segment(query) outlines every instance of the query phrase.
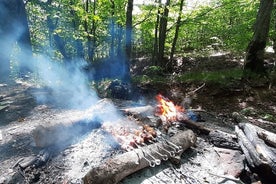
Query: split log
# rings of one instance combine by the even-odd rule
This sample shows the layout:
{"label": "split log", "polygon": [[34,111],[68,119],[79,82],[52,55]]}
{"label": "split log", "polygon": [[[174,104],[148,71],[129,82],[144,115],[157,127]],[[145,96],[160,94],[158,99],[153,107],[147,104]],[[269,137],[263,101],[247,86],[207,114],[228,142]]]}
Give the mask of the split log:
{"label": "split log", "polygon": [[[172,147],[167,143],[161,142],[156,143],[139,148],[114,157],[115,158],[110,158],[100,165],[91,169],[84,177],[83,180],[85,184],[103,184],[101,183],[110,184],[115,184],[117,183],[127,176],[135,172],[151,165],[158,164],[158,159],[159,161],[165,156],[169,157],[174,157],[174,155],[171,155],[164,150],[172,150]],[[196,141],[196,137],[192,130],[187,130],[182,132],[178,133],[173,136],[168,140],[175,145],[180,147],[183,149],[177,154],[182,155],[183,151],[194,145]]]}
{"label": "split log", "polygon": [[245,124],[249,124],[254,127],[254,131],[256,131],[256,132],[259,137],[260,138],[264,140],[267,144],[276,148],[276,134],[268,131],[258,126],[251,124],[249,120],[248,120],[244,117],[236,113],[235,115],[234,113],[234,117],[235,119],[240,125]]}
{"label": "split log", "polygon": [[249,123],[240,123],[239,125],[235,127],[235,131],[238,137],[238,141],[246,157],[248,163],[251,168],[261,176],[275,182],[276,180],[276,155],[272,148],[265,144],[265,141],[258,136],[258,132],[259,128]]}

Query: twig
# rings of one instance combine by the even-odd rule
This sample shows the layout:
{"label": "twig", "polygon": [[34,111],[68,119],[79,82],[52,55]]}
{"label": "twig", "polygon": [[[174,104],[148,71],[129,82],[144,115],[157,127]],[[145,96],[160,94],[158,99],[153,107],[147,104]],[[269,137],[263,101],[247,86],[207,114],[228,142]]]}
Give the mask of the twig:
{"label": "twig", "polygon": [[203,84],[194,90],[188,93],[189,94],[194,94],[195,93],[199,90],[203,88],[206,84],[204,82]]}
{"label": "twig", "polygon": [[216,176],[222,178],[226,178],[224,179],[230,180],[241,184],[245,184],[239,179],[237,179],[231,176],[223,175],[219,175],[209,172],[207,172],[211,175]]}

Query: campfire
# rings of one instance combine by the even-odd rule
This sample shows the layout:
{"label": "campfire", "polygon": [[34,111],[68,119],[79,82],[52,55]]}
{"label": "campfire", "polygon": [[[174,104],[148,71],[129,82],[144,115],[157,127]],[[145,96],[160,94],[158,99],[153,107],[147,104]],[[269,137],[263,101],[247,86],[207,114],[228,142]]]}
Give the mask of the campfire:
{"label": "campfire", "polygon": [[160,118],[164,121],[163,122],[167,123],[177,121],[181,119],[184,119],[184,114],[185,110],[184,107],[176,105],[173,102],[167,98],[160,94],[159,93],[156,97],[158,104],[156,110],[156,115],[161,117]]}
{"label": "campfire", "polygon": [[[96,105],[85,111],[80,111],[77,117],[68,123],[64,122],[50,125],[37,126],[32,133],[34,141],[36,147],[42,149],[38,156],[32,157],[18,161],[15,165],[21,173],[26,177],[27,171],[34,170],[46,164],[51,158],[50,148],[62,145],[64,146],[72,144],[70,141],[76,141],[74,138],[84,136],[95,130],[106,133],[102,134],[110,136],[117,146],[112,146],[111,154],[103,160],[97,164],[92,166],[85,162],[88,169],[81,178],[85,184],[94,183],[92,184],[102,183],[111,184],[119,182],[128,176],[146,168],[154,168],[159,167],[169,162],[175,165],[183,165],[182,158],[187,152],[187,150],[197,152],[197,149],[210,150],[215,146],[219,148],[224,148],[229,149],[226,151],[217,149],[214,153],[219,154],[220,164],[224,167],[217,170],[222,170],[227,167],[226,173],[230,173],[232,177],[211,173],[219,178],[223,177],[233,181],[238,181],[245,161],[240,153],[243,151],[250,167],[257,169],[264,167],[267,175],[273,176],[274,169],[274,154],[265,144],[274,145],[274,134],[255,127],[250,126],[244,120],[236,128],[237,135],[210,128],[204,123],[196,122],[190,119],[188,114],[189,110],[175,103],[159,93],[156,97],[155,105],[136,106],[120,108],[119,113],[110,100],[101,100]],[[201,145],[206,136],[209,142],[213,145],[208,148]],[[185,178],[189,177],[176,169],[172,171],[179,173]],[[232,159],[237,159],[237,154],[239,160],[237,165]],[[204,158],[201,162],[203,167],[205,161],[209,161]],[[196,177],[189,179],[194,181],[198,181]],[[230,152],[225,156],[222,155],[226,152]],[[255,139],[248,139],[251,135]],[[94,112],[94,118],[90,117]],[[230,162],[234,166],[228,166]],[[194,147],[199,145],[199,149]],[[215,157],[212,154],[210,158]],[[67,183],[64,179],[63,183]],[[259,136],[263,141],[260,141]]]}

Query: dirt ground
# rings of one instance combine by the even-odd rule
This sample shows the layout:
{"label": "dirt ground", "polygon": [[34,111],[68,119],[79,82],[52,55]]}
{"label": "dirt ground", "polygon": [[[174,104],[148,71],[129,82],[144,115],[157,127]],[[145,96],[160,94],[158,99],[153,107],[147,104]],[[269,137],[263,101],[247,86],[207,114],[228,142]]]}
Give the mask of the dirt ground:
{"label": "dirt ground", "polygon": [[[23,158],[34,157],[40,154],[41,150],[35,146],[31,133],[37,125],[61,122],[65,120],[73,122],[75,117],[83,117],[84,113],[79,110],[58,108],[49,104],[42,104],[37,102],[33,95],[34,91],[38,93],[43,92],[32,83],[28,81],[19,81],[9,84],[0,84],[0,177],[0,183],[5,183],[10,176],[13,178],[10,183],[17,181],[25,181],[22,183],[81,183],[81,177],[94,165],[101,164],[104,159],[111,156],[113,147],[109,144],[106,136],[96,129],[92,131],[84,137],[79,137],[77,142],[72,142],[68,145],[56,149],[52,153],[51,158],[47,164],[37,169],[21,174],[15,176],[14,169],[18,162]],[[251,85],[242,81],[229,87],[219,87],[213,84],[207,84],[193,95],[188,97],[191,101],[190,106],[193,110],[202,116],[206,123],[216,124],[216,127],[223,127],[231,131],[235,124],[231,116],[232,112],[238,112],[244,115],[256,124],[271,131],[276,132],[276,86],[270,87],[266,84]],[[188,183],[219,183],[236,183],[238,182],[221,176],[226,174],[220,170],[223,165],[219,167],[219,154],[228,151],[218,150],[202,138],[199,138],[198,147],[192,149],[187,152],[188,157],[183,157],[181,166],[177,168],[167,162],[159,167],[146,169],[126,178],[122,183],[183,183],[184,179]],[[143,86],[142,92],[138,101],[125,101],[124,104],[153,104],[154,96],[159,92],[161,92],[176,103],[180,103],[189,92],[197,88],[202,83],[192,83],[180,84],[170,83],[162,86]],[[209,60],[199,60],[197,64],[193,59],[187,59],[185,70],[192,70],[190,66],[212,70],[216,67],[240,67],[239,59],[228,61],[228,58],[214,62]]]}

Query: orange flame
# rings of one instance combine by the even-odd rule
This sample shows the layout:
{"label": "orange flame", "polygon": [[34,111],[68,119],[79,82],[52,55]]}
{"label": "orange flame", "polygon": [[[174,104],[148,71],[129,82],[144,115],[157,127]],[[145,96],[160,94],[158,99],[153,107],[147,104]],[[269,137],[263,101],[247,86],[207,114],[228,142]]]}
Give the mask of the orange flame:
{"label": "orange flame", "polygon": [[156,113],[157,115],[165,117],[166,121],[176,121],[178,119],[178,115],[186,110],[183,107],[176,105],[171,101],[160,94],[159,93],[156,97],[156,98],[158,102]]}

